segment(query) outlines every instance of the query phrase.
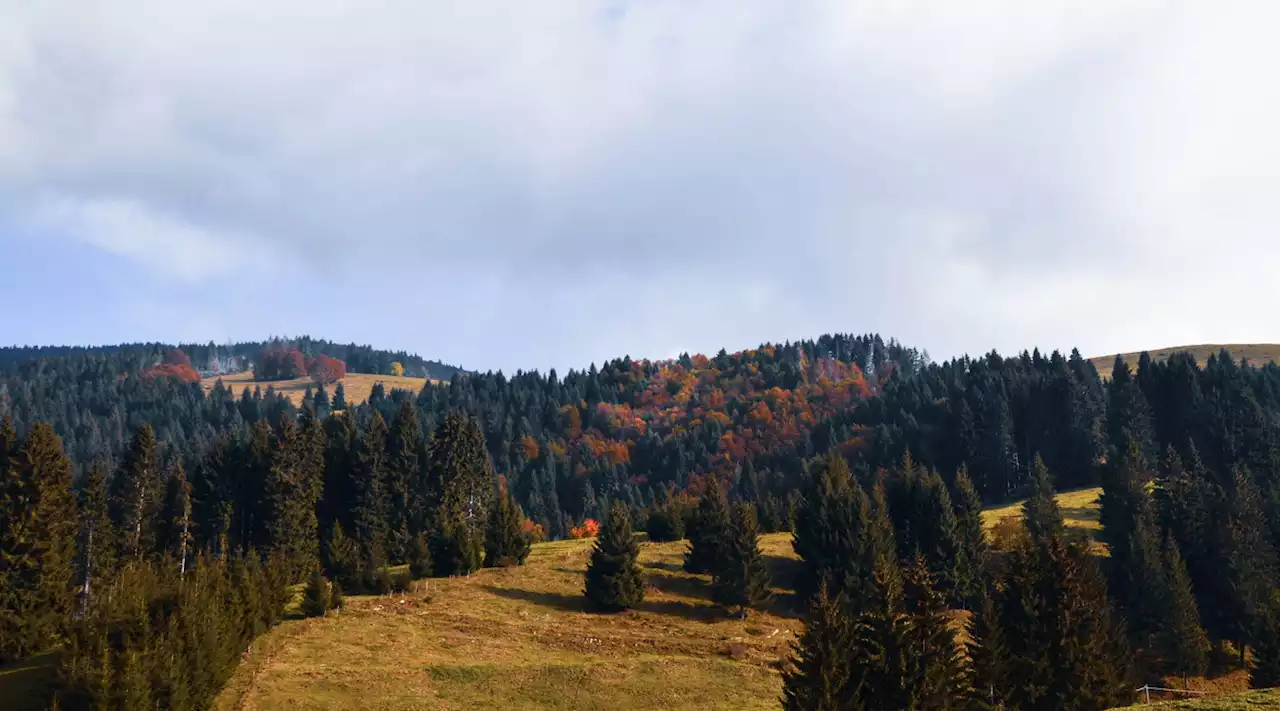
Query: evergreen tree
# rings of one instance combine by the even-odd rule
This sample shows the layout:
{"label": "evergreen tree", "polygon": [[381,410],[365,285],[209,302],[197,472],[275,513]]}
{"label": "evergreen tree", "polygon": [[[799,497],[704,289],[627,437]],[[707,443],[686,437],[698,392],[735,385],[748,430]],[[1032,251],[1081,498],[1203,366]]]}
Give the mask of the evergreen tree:
{"label": "evergreen tree", "polygon": [[433,573],[433,563],[429,545],[425,534],[419,533],[412,539],[408,553],[408,559],[410,575],[414,579],[420,579],[430,577]]}
{"label": "evergreen tree", "polygon": [[358,564],[362,577],[369,578],[387,564],[387,523],[389,516],[389,503],[386,492],[386,454],[385,449],[387,429],[385,422],[378,412],[374,410],[359,441],[355,464],[356,499],[353,518],[354,526],[353,538],[358,551]]}
{"label": "evergreen tree", "polygon": [[905,708],[934,709],[940,710],[964,708],[971,697],[969,676],[954,632],[951,627],[945,597],[935,582],[927,563],[918,556],[913,564],[907,567],[904,582],[904,597],[906,612],[909,617],[906,652],[908,657],[906,687],[911,699]]}
{"label": "evergreen tree", "polygon": [[357,581],[359,570],[359,551],[354,541],[346,536],[341,522],[335,522],[332,528],[324,549],[325,555],[324,568],[334,580],[342,582],[350,586]]}
{"label": "evergreen tree", "polygon": [[643,581],[637,561],[639,546],[633,535],[628,508],[620,501],[615,500],[610,509],[605,529],[599,537],[592,551],[585,577],[585,594],[592,607],[605,612],[615,612],[633,608],[642,602],[644,594]]}
{"label": "evergreen tree", "polygon": [[72,488],[71,463],[63,452],[61,439],[48,424],[39,423],[34,426],[15,456],[5,456],[7,470],[0,486],[0,584],[0,662],[24,657],[54,644],[66,633],[74,603],[73,569],[78,518]]}
{"label": "evergreen tree", "polygon": [[323,617],[332,606],[331,588],[328,580],[321,574],[315,573],[310,578],[306,588],[301,606],[304,617]]}
{"label": "evergreen tree", "polygon": [[1004,708],[1004,700],[1011,696],[1010,690],[1014,680],[1010,675],[1008,654],[996,599],[997,590],[988,590],[982,596],[969,624],[970,643],[968,650],[973,676],[973,698],[976,709],[989,710]]}
{"label": "evergreen tree", "polygon": [[793,657],[789,668],[783,673],[784,687],[782,702],[785,711],[842,711],[855,708],[850,702],[862,690],[850,687],[857,662],[853,654],[854,624],[849,615],[846,600],[839,596],[831,597],[823,580],[811,599],[803,633],[794,645]]}
{"label": "evergreen tree", "polygon": [[165,487],[164,500],[157,523],[156,541],[161,554],[175,562],[181,578],[185,577],[187,566],[191,556],[194,552],[192,548],[193,534],[191,487],[181,463],[176,463],[173,468]]}
{"label": "evergreen tree", "polygon": [[422,470],[423,439],[416,409],[411,401],[405,400],[401,404],[392,425],[387,445],[387,487],[389,500],[388,545],[391,562],[405,561],[413,535],[420,532],[414,522],[421,519],[422,514],[416,510],[421,502],[413,487],[421,486]]}
{"label": "evergreen tree", "polygon": [[1280,593],[1273,593],[1271,600],[1256,615],[1255,627],[1253,633],[1253,656],[1250,671],[1250,684],[1252,688],[1268,688],[1280,686]]}
{"label": "evergreen tree", "polygon": [[1253,616],[1270,603],[1277,573],[1277,557],[1267,534],[1260,493],[1254,478],[1246,469],[1236,469],[1234,479],[1234,491],[1231,497],[1227,536],[1228,543],[1227,552],[1232,628],[1244,665],[1245,644],[1251,642],[1251,632],[1257,627]]}
{"label": "evergreen tree", "polygon": [[332,407],[334,411],[345,411],[347,408],[347,404],[345,390],[343,383],[339,382],[336,386],[332,400]]}
{"label": "evergreen tree", "polygon": [[1163,553],[1165,589],[1161,597],[1164,603],[1164,621],[1160,631],[1159,650],[1166,666],[1170,671],[1181,675],[1186,686],[1188,676],[1203,674],[1207,668],[1210,649],[1210,643],[1201,622],[1187,569],[1178,551],[1177,545],[1169,536],[1164,539]]}
{"label": "evergreen tree", "polygon": [[109,512],[117,533],[119,542],[117,549],[123,558],[139,560],[155,548],[151,535],[152,530],[150,523],[154,520],[157,508],[159,477],[156,436],[150,424],[143,424],[136,431],[110,484]]}
{"label": "evergreen tree", "polygon": [[[466,574],[477,568],[493,489],[494,478],[491,459],[485,445],[483,434],[475,420],[462,414],[453,413],[446,416],[432,433],[427,449],[426,469],[421,496],[425,512],[430,515],[431,521],[424,523],[424,528],[432,531],[432,553],[438,567],[444,566],[445,572],[438,570],[436,574]],[[461,526],[466,528],[466,540],[450,541],[452,537],[461,535]],[[463,566],[456,569],[446,563],[452,559]],[[477,553],[474,566],[470,564],[473,548]]]}
{"label": "evergreen tree", "polygon": [[484,563],[485,567],[494,567],[523,564],[530,551],[530,543],[521,526],[522,517],[507,488],[505,477],[499,477],[497,498],[490,511],[488,524],[486,528]]}
{"label": "evergreen tree", "polygon": [[725,494],[715,475],[708,475],[703,493],[688,527],[689,548],[685,555],[684,570],[691,573],[713,573],[723,557],[723,552],[729,532],[730,520],[729,508]]}
{"label": "evergreen tree", "polygon": [[116,561],[111,525],[107,507],[106,476],[107,467],[101,460],[93,464],[79,490],[80,517],[79,522],[79,543],[77,556],[76,577],[80,598],[80,609],[82,613],[88,608],[97,589],[109,584]]}
{"label": "evergreen tree", "polygon": [[989,554],[982,519],[982,503],[965,467],[961,467],[957,472],[955,483],[956,532],[959,543],[956,559],[955,599],[963,607],[971,608],[986,596],[983,589]]}
{"label": "evergreen tree", "polygon": [[870,503],[865,491],[855,483],[843,457],[834,451],[827,458],[823,471],[813,479],[796,515],[793,546],[803,564],[796,582],[797,592],[803,600],[808,600],[825,581],[831,595],[842,596],[853,605],[860,605],[869,595],[871,581],[869,561],[873,560],[871,540]]}
{"label": "evergreen tree", "polygon": [[851,698],[857,708],[907,709],[912,707],[913,685],[912,653],[909,622],[904,610],[902,577],[895,554],[892,549],[876,558],[872,572],[872,593],[863,604],[854,608],[857,623],[853,642],[855,666],[850,688],[858,691]]}
{"label": "evergreen tree", "polygon": [[739,502],[734,506],[729,528],[721,550],[721,558],[714,569],[712,583],[712,598],[716,603],[729,608],[738,608],[745,618],[747,608],[760,606],[771,598],[769,574],[759,549],[759,533],[754,507],[746,502]]}
{"label": "evergreen tree", "polygon": [[272,438],[269,469],[264,487],[269,503],[266,524],[267,534],[266,549],[269,554],[278,554],[285,562],[285,574],[291,582],[305,578],[319,568],[319,546],[316,508],[319,495],[319,458],[311,429],[303,431],[288,417],[281,419]]}
{"label": "evergreen tree", "polygon": [[471,528],[459,515],[441,523],[430,543],[430,555],[433,565],[433,574],[439,577],[465,576],[479,569],[482,561],[483,541],[476,537]]}

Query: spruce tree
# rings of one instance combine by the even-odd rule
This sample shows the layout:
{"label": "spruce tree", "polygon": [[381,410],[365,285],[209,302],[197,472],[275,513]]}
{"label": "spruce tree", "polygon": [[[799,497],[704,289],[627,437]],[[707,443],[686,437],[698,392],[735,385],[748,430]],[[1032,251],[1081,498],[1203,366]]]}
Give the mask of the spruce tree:
{"label": "spruce tree", "polygon": [[989,553],[982,520],[982,503],[965,466],[958,470],[955,480],[956,497],[954,497],[956,512],[956,528],[959,547],[957,553],[955,599],[962,606],[971,609],[985,597],[983,589]]}
{"label": "spruce tree", "polygon": [[793,656],[788,669],[783,672],[784,687],[782,701],[785,711],[844,711],[855,707],[849,701],[860,690],[850,687],[856,664],[853,649],[855,627],[848,611],[847,601],[841,596],[831,597],[824,580],[811,598],[803,632],[794,646]]}
{"label": "spruce tree", "polygon": [[603,612],[615,612],[633,608],[643,602],[644,592],[641,571],[637,563],[639,546],[633,535],[629,510],[621,501],[615,500],[611,506],[604,530],[597,540],[592,552],[585,576],[585,596],[592,607]]}
{"label": "spruce tree", "polygon": [[1004,702],[1010,695],[1010,687],[1013,682],[1009,672],[1008,649],[1006,645],[996,598],[998,591],[989,588],[982,596],[969,623],[969,638],[968,653],[973,675],[972,680],[974,707],[984,711],[1004,708]]}
{"label": "spruce tree", "polygon": [[1165,568],[1165,588],[1161,597],[1164,604],[1164,620],[1160,630],[1159,649],[1167,670],[1182,676],[1185,688],[1188,675],[1200,675],[1207,670],[1210,648],[1209,640],[1202,625],[1187,569],[1172,538],[1165,536],[1162,558]]}
{"label": "spruce tree", "polygon": [[117,550],[124,559],[140,560],[154,550],[154,543],[151,539],[151,523],[154,519],[158,503],[159,468],[157,458],[157,443],[154,431],[150,424],[143,424],[136,431],[110,484],[109,511],[118,536]]}
{"label": "spruce tree", "polygon": [[873,566],[871,595],[860,605],[853,608],[856,615],[856,630],[853,643],[855,666],[851,688],[857,690],[852,697],[856,704],[854,708],[911,709],[913,689],[912,656],[909,622],[904,609],[902,576],[895,553],[891,550],[877,557]]}
{"label": "spruce tree", "polygon": [[[444,564],[445,573],[438,570],[436,574],[467,574],[479,566],[479,559],[477,554],[475,566],[470,566],[471,550],[480,551],[483,545],[485,525],[492,496],[494,479],[492,463],[480,428],[474,419],[459,413],[450,413],[433,431],[427,447],[425,474],[421,481],[422,489],[419,494],[424,514],[431,520],[424,520],[422,527],[431,531],[432,552],[438,568],[451,558],[464,566],[456,570]],[[466,541],[450,542],[450,538],[461,533],[459,526],[466,527]],[[467,554],[459,557],[449,550]]]}
{"label": "spruce tree", "polygon": [[907,569],[904,581],[904,602],[909,621],[907,636],[907,689],[911,699],[906,708],[933,709],[942,710],[964,708],[971,697],[969,672],[962,657],[954,631],[951,627],[945,596],[936,583],[926,561],[918,557]]}
{"label": "spruce tree", "polygon": [[81,613],[86,611],[98,589],[107,587],[116,564],[115,543],[107,508],[106,474],[107,466],[103,461],[97,461],[90,468],[86,477],[79,490],[80,517],[79,522],[79,540],[76,569],[76,581],[79,591]]}
{"label": "spruce tree", "polygon": [[1237,642],[1243,664],[1246,644],[1252,641],[1253,615],[1269,604],[1277,573],[1277,559],[1267,534],[1260,492],[1253,476],[1246,469],[1238,468],[1234,474],[1234,490],[1230,502],[1230,513],[1227,525],[1227,553],[1232,620],[1231,629]]}
{"label": "spruce tree", "polygon": [[726,496],[716,477],[708,474],[705,487],[687,531],[689,542],[689,548],[685,555],[684,570],[691,573],[713,573],[723,557],[723,551],[730,527],[730,515]]}
{"label": "spruce tree", "polygon": [[358,565],[363,579],[371,580],[373,575],[387,563],[387,527],[389,504],[386,492],[386,454],[385,449],[387,428],[382,416],[375,410],[359,440],[355,464],[356,499],[353,518],[354,529],[352,536],[358,551]]}
{"label": "spruce tree", "polygon": [[334,580],[350,586],[358,581],[359,563],[359,551],[354,541],[346,535],[341,522],[335,522],[332,528],[324,549],[325,557],[324,568]]}
{"label": "spruce tree", "polygon": [[412,401],[404,400],[401,405],[391,425],[387,446],[387,490],[389,502],[388,549],[390,560],[394,563],[405,562],[413,535],[420,532],[414,522],[422,517],[417,510],[421,503],[420,498],[414,490],[423,476],[422,468],[423,440],[417,410]]}
{"label": "spruce tree", "polygon": [[301,605],[304,616],[309,617],[320,617],[325,615],[332,606],[331,588],[328,580],[322,574],[316,573],[310,577]]}
{"label": "spruce tree", "polygon": [[193,532],[191,486],[180,462],[174,465],[165,487],[164,502],[161,508],[156,527],[156,539],[159,552],[165,557],[173,561],[178,569],[180,577],[185,577],[187,566],[193,552]]}
{"label": "spruce tree", "polygon": [[500,477],[498,483],[498,492],[496,500],[491,509],[485,535],[485,544],[484,567],[496,567],[523,564],[530,551],[530,543],[521,526],[522,517],[508,490],[505,478]]}
{"label": "spruce tree", "polygon": [[419,533],[411,541],[408,553],[408,561],[410,574],[413,579],[421,579],[429,577],[433,574],[434,565],[432,559],[429,545],[425,534]]}
{"label": "spruce tree", "polygon": [[1280,686],[1280,593],[1273,593],[1271,600],[1255,614],[1253,634],[1253,652],[1252,663],[1249,670],[1250,676],[1250,684],[1252,688],[1268,688]]}
{"label": "spruce tree", "polygon": [[803,564],[795,582],[801,600],[808,601],[824,581],[831,595],[843,597],[856,606],[868,597],[870,586],[871,536],[870,503],[865,491],[854,482],[846,462],[838,452],[833,451],[827,458],[822,472],[812,480],[796,513],[793,547]]}
{"label": "spruce tree", "polygon": [[430,556],[433,566],[433,575],[440,577],[466,576],[480,568],[482,560],[483,541],[476,537],[471,528],[459,514],[452,518],[441,522],[430,543]]}
{"label": "spruce tree", "polygon": [[721,550],[721,557],[712,573],[712,600],[727,608],[737,608],[745,618],[747,608],[762,606],[771,598],[769,574],[759,548],[759,531],[753,506],[745,502],[738,502],[734,505],[728,533]]}
{"label": "spruce tree", "polygon": [[4,511],[0,533],[0,661],[28,656],[55,643],[67,632],[74,604],[73,574],[78,518],[72,487],[71,463],[63,452],[61,440],[49,424],[37,422],[14,457],[7,457],[5,478],[0,487],[0,511]]}
{"label": "spruce tree", "polygon": [[335,411],[345,411],[347,408],[347,403],[344,384],[340,382],[336,385],[332,401],[332,409]]}

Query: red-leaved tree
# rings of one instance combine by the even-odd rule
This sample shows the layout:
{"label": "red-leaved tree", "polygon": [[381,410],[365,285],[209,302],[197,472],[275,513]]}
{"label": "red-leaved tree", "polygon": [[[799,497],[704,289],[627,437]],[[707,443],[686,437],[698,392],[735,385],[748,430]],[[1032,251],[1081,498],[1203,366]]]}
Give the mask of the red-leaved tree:
{"label": "red-leaved tree", "polygon": [[308,366],[308,373],[318,384],[329,384],[337,382],[346,376],[345,362],[322,354],[311,360]]}
{"label": "red-leaved tree", "polygon": [[296,349],[277,347],[264,349],[254,365],[255,376],[256,380],[281,380],[298,378],[307,375],[307,369],[303,354]]}
{"label": "red-leaved tree", "polygon": [[161,364],[154,367],[147,371],[145,375],[152,378],[165,377],[171,378],[186,384],[199,382],[200,377],[197,371],[193,368],[187,355],[181,349],[171,349],[164,356]]}

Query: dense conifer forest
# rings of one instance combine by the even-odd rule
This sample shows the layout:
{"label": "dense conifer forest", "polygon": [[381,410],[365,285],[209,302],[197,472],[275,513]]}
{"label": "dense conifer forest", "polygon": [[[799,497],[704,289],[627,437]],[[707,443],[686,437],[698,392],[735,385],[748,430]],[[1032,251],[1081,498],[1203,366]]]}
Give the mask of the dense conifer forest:
{"label": "dense conifer forest", "polygon": [[[214,347],[148,345],[93,349],[6,349],[0,357],[0,662],[58,651],[60,708],[207,708],[250,640],[282,619],[290,585],[306,583],[303,612],[323,615],[348,593],[390,591],[412,577],[463,575],[485,565],[519,565],[533,540],[600,534],[585,590],[601,612],[626,609],[641,598],[632,526],[658,538],[691,540],[686,569],[711,575],[716,602],[740,615],[768,600],[756,542],[760,531],[792,531],[803,566],[796,583],[809,624],[786,674],[786,709],[1096,709],[1124,701],[1141,679],[1185,677],[1247,664],[1256,686],[1280,685],[1280,601],[1275,590],[1280,540],[1280,368],[1233,362],[1225,352],[1200,368],[1190,356],[1117,365],[1105,382],[1079,353],[930,361],[923,353],[877,336],[830,335],[814,340],[656,362],[624,358],[566,374],[451,372],[418,392],[374,390],[367,403],[350,408],[322,381],[296,406],[264,384],[235,393],[218,384],[209,393],[177,372],[227,356],[251,360],[280,342]],[[1052,491],[1099,484],[1106,557],[1064,527]],[[307,356],[341,359],[352,373],[440,367],[415,357],[305,340],[293,344]],[[982,531],[982,506],[1025,497],[1023,525],[994,545]]]}

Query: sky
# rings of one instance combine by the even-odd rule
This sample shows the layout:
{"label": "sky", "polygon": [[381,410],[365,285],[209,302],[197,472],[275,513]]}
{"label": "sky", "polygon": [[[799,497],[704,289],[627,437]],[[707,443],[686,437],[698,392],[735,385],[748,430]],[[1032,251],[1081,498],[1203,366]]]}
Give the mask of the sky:
{"label": "sky", "polygon": [[1279,5],[1268,2],[896,2],[757,0],[474,2],[295,0],[0,0],[0,344],[47,344],[250,340],[302,334],[410,351],[475,370],[566,369],[625,355],[657,359],[845,332],[876,332],[926,350],[933,356],[1078,348],[1087,356],[1198,342],[1280,342],[1280,156]]}

